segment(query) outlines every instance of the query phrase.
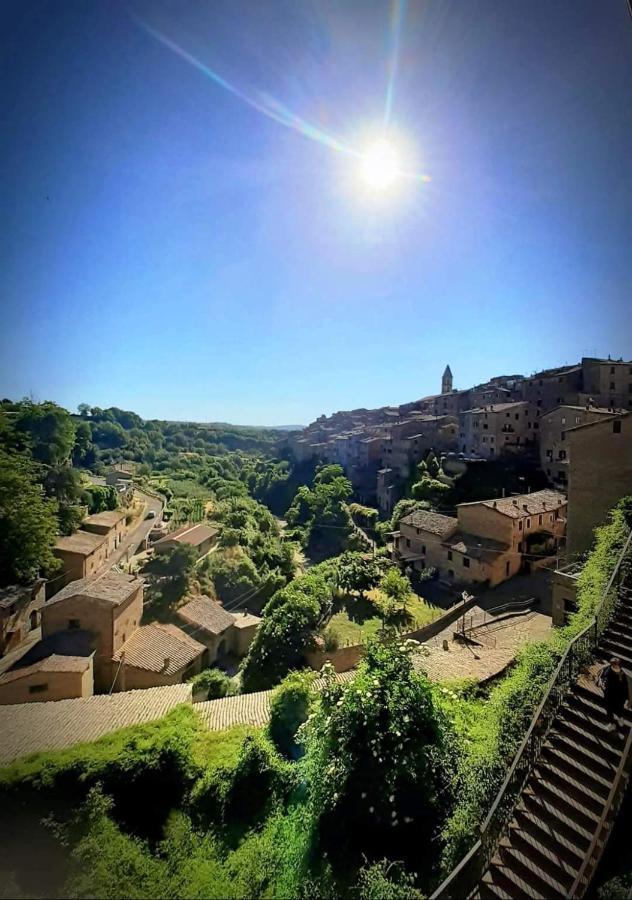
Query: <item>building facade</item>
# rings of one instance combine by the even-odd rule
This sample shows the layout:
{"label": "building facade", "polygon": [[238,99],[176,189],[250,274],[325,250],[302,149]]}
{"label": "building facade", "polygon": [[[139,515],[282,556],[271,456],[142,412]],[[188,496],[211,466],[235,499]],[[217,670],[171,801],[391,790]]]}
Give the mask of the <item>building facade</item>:
{"label": "building facade", "polygon": [[531,403],[524,401],[494,404],[485,407],[466,410],[460,417],[461,426],[459,434],[460,449],[464,454],[477,456],[488,459],[495,458],[507,452],[522,452],[530,449],[534,446],[539,428],[536,410]]}
{"label": "building facade", "polygon": [[41,610],[45,602],[45,579],[38,579],[30,585],[14,585],[0,589],[0,657],[20,646],[40,624]]}

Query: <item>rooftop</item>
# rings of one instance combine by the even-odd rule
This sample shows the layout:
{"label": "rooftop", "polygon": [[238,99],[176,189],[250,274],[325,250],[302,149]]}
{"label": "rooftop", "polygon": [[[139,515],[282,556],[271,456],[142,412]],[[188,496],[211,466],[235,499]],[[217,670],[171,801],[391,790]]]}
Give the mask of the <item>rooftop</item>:
{"label": "rooftop", "polygon": [[98,695],[82,698],[0,706],[0,732],[3,737],[0,743],[0,763],[5,765],[17,758],[39,752],[62,749],[77,743],[93,741],[122,727],[160,719],[176,706],[182,703],[191,703],[191,684],[179,684],[140,690],[135,690],[107,695]]}
{"label": "rooftop", "polygon": [[37,673],[61,673],[76,672],[80,673],[85,671],[91,666],[91,657],[79,656],[51,655],[30,665],[9,671],[0,676],[0,686]]}
{"label": "rooftop", "polygon": [[102,544],[108,540],[107,535],[95,534],[83,531],[78,531],[69,536],[61,536],[57,538],[54,549],[83,556],[89,556],[99,548]]}
{"label": "rooftop", "polygon": [[124,510],[116,509],[93,514],[89,516],[84,520],[83,524],[92,524],[102,526],[113,527],[126,516],[126,512]]}
{"label": "rooftop", "polygon": [[261,621],[261,618],[255,615],[248,613],[234,613],[234,620],[233,624],[235,628],[242,629],[248,628],[259,625]]}
{"label": "rooftop", "polygon": [[457,510],[462,507],[485,506],[511,518],[520,518],[526,515],[534,515],[554,510],[566,503],[566,497],[563,493],[549,489],[545,489],[530,494],[458,504]]}
{"label": "rooftop", "polygon": [[98,578],[85,578],[71,582],[63,588],[48,601],[47,606],[64,599],[80,595],[108,602],[114,605],[119,605],[125,602],[143,583],[142,579],[132,575],[124,574],[109,571]]}
{"label": "rooftop", "polygon": [[10,585],[0,589],[0,609],[7,608],[20,601],[28,601],[40,585],[44,583],[43,579],[39,579],[28,585]]}
{"label": "rooftop", "polygon": [[401,519],[400,524],[405,524],[437,535],[441,537],[446,537],[451,534],[458,525],[458,521],[456,518],[425,510],[416,510]]}
{"label": "rooftop", "polygon": [[490,412],[494,413],[501,412],[512,409],[519,406],[523,406],[527,405],[527,401],[511,401],[513,402],[492,404],[482,407],[477,407],[464,411],[464,414]]}
{"label": "rooftop", "polygon": [[218,533],[218,528],[203,524],[197,524],[193,525],[187,524],[168,534],[163,538],[156,542],[154,546],[158,547],[162,544],[174,541],[189,544],[194,546],[198,546]]}
{"label": "rooftop", "polygon": [[451,549],[476,559],[490,559],[494,556],[500,555],[508,549],[507,545],[497,541],[459,530],[449,538],[449,545]]}
{"label": "rooftop", "polygon": [[219,635],[233,625],[234,617],[224,609],[221,604],[205,596],[201,596],[192,600],[177,610],[177,615],[188,624],[196,626],[213,635]]}
{"label": "rooftop", "polygon": [[165,675],[172,675],[184,668],[201,655],[207,649],[176,626],[153,623],[142,627],[136,630],[113,657],[119,661],[124,653],[126,665]]}

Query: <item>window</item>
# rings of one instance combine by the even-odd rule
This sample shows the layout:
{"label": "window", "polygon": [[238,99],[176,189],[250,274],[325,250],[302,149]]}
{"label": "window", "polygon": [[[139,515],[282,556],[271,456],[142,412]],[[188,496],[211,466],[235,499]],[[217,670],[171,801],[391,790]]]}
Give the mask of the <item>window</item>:
{"label": "window", "polygon": [[579,424],[580,420],[580,417],[576,416],[575,419],[575,424]]}
{"label": "window", "polygon": [[29,618],[29,627],[31,631],[36,628],[38,624],[38,615],[37,611],[31,611]]}
{"label": "window", "polygon": [[613,391],[615,390],[615,384],[614,382],[610,382],[610,390]]}
{"label": "window", "polygon": [[621,432],[621,420],[617,420],[613,422],[613,433],[618,434],[622,433]]}
{"label": "window", "polygon": [[484,431],[485,430],[488,430],[488,425],[486,422],[483,426]]}
{"label": "window", "polygon": [[527,518],[526,523],[526,527],[529,528],[531,527],[531,519],[529,518]]}
{"label": "window", "polygon": [[452,561],[453,557],[453,554],[451,550],[448,550],[447,553],[447,559],[451,561]]}
{"label": "window", "polygon": [[507,412],[506,415],[507,418],[510,418],[510,414],[511,416],[510,412]]}
{"label": "window", "polygon": [[411,547],[411,543],[410,539],[406,538],[406,547],[409,548]]}
{"label": "window", "polygon": [[538,518],[539,524],[540,525],[544,524],[543,523],[543,516],[541,515],[540,514]]}
{"label": "window", "polygon": [[566,417],[562,417],[561,420],[561,424],[564,425],[566,424]]}
{"label": "window", "polygon": [[610,373],[611,375],[615,374],[615,368],[616,367],[612,366],[610,368]]}
{"label": "window", "polygon": [[426,552],[426,546],[424,545],[422,545],[421,550],[422,554],[425,554]]}
{"label": "window", "polygon": [[80,620],[78,619],[69,619],[68,622],[68,629],[71,630],[80,629]]}
{"label": "window", "polygon": [[469,568],[470,566],[470,559],[466,557],[463,557],[463,565],[465,568]]}
{"label": "window", "polygon": [[454,578],[454,570],[450,569],[448,571],[448,575],[450,578]]}
{"label": "window", "polygon": [[566,450],[559,450],[558,455],[558,459],[562,460],[566,459]]}
{"label": "window", "polygon": [[29,694],[33,694],[40,693],[47,691],[48,687],[47,683],[41,683],[37,684],[29,685]]}
{"label": "window", "polygon": [[518,420],[519,420],[519,413],[516,413],[515,415],[515,419]]}
{"label": "window", "polygon": [[[554,516],[552,513],[550,516],[550,521],[552,524],[554,520]],[[550,472],[549,473],[550,475]]]}
{"label": "window", "polygon": [[534,430],[538,430],[539,428],[539,423],[537,422],[535,422],[533,428],[534,426]]}
{"label": "window", "polygon": [[518,526],[520,531],[524,530],[523,529],[523,524],[522,520],[519,520]]}
{"label": "window", "polygon": [[506,562],[505,571],[506,577],[508,577],[510,573],[510,565],[509,561]]}

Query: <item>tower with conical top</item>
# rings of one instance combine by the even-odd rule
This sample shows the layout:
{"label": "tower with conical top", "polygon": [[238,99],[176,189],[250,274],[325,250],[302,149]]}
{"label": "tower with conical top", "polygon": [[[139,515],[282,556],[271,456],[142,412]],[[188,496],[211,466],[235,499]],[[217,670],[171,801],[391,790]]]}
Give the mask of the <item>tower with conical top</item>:
{"label": "tower with conical top", "polygon": [[441,393],[444,394],[452,392],[453,388],[453,376],[449,365],[446,365],[446,367],[442,377],[442,384]]}

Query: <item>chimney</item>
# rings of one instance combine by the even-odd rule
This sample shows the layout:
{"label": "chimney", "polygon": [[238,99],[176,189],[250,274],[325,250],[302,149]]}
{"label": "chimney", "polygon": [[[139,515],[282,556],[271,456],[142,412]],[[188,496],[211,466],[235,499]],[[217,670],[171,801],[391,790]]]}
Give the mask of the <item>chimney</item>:
{"label": "chimney", "polygon": [[167,670],[169,666],[171,661],[170,657],[165,657],[164,660],[163,666],[163,670]]}
{"label": "chimney", "polygon": [[523,510],[527,512],[528,512],[528,508],[527,504],[523,504]]}
{"label": "chimney", "polygon": [[496,509],[497,507],[497,503],[494,499],[493,504],[493,508]]}

